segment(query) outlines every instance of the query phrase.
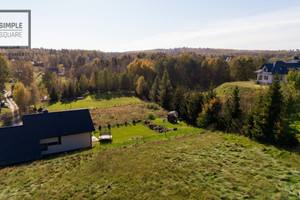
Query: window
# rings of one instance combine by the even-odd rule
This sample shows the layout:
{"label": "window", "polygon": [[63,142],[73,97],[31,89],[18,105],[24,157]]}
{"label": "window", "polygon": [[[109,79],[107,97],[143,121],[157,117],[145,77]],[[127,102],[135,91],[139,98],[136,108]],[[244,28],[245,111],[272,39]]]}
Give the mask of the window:
{"label": "window", "polygon": [[61,136],[57,136],[59,137],[48,138],[42,139],[40,141],[40,145],[41,151],[47,151],[49,146],[60,145],[61,143]]}
{"label": "window", "polygon": [[264,72],[268,71],[266,70],[268,69],[264,68]]}
{"label": "window", "polygon": [[264,76],[264,80],[268,80],[268,76]]}
{"label": "window", "polygon": [[259,80],[262,80],[262,75],[259,75]]}

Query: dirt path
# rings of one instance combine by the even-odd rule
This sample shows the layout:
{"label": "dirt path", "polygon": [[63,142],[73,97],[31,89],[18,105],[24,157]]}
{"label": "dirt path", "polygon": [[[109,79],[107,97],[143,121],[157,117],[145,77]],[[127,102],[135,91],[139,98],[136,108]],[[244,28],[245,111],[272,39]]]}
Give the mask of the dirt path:
{"label": "dirt path", "polygon": [[8,97],[11,95],[11,91],[9,91],[5,94],[5,98],[7,102],[10,105],[8,106],[11,111],[12,115],[12,126],[22,125],[22,123],[19,112],[19,109],[16,103],[10,98]]}

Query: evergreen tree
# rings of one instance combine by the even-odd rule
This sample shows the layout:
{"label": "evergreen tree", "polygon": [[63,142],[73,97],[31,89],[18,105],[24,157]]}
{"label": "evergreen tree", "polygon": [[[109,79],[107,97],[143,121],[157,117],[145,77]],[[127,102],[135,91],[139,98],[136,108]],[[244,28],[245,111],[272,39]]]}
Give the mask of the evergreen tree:
{"label": "evergreen tree", "polygon": [[188,122],[194,125],[196,125],[198,116],[201,111],[202,111],[203,97],[201,93],[199,92],[193,93],[190,97],[188,105]]}
{"label": "evergreen tree", "polygon": [[115,73],[113,73],[111,83],[111,89],[112,91],[116,91],[119,90],[120,85],[119,82],[119,76]]}
{"label": "evergreen tree", "polygon": [[169,77],[168,72],[165,70],[161,81],[159,86],[158,97],[158,102],[162,107],[166,109],[170,109],[172,98],[172,86]]}
{"label": "evergreen tree", "polygon": [[84,93],[88,90],[89,85],[87,77],[83,74],[84,75],[81,75],[79,80],[80,90],[83,94]]}
{"label": "evergreen tree", "polygon": [[96,90],[96,85],[95,74],[96,73],[92,72],[90,77],[89,82],[90,91],[93,92]]}
{"label": "evergreen tree", "polygon": [[56,87],[52,87],[50,91],[50,101],[55,102],[57,102],[59,99],[59,95],[57,90]]}
{"label": "evergreen tree", "polygon": [[240,105],[240,101],[239,90],[237,86],[234,89],[232,94],[230,98],[228,99],[227,100],[225,104],[225,114],[226,128],[228,132],[230,132],[241,133],[242,123],[242,111]]}
{"label": "evergreen tree", "polygon": [[70,96],[68,96],[70,99],[75,97],[76,88],[75,87],[74,81],[70,80],[68,86],[68,95]]}
{"label": "evergreen tree", "polygon": [[158,76],[157,75],[152,85],[150,92],[150,99],[155,102],[157,103],[158,101],[158,94],[160,82],[160,80]]}
{"label": "evergreen tree", "polygon": [[68,99],[69,97],[69,93],[67,85],[64,83],[63,85],[63,89],[61,99]]}
{"label": "evergreen tree", "polygon": [[183,104],[185,97],[185,92],[184,88],[179,86],[180,87],[177,87],[174,93],[174,96],[173,97],[171,106],[172,110],[174,110],[178,112],[179,112],[180,115],[181,113],[182,108],[183,110],[185,109],[180,107],[184,106]]}
{"label": "evergreen tree", "polygon": [[132,90],[131,89],[131,82],[129,76],[125,73],[123,73],[121,77],[121,81],[120,81],[121,83],[120,84],[121,90],[128,91]]}
{"label": "evergreen tree", "polygon": [[298,141],[295,135],[295,131],[291,128],[289,119],[289,115],[287,112],[287,108],[282,94],[280,89],[280,85],[278,76],[276,75],[272,85],[270,87],[264,99],[260,100],[260,105],[254,107],[259,110],[252,112],[253,117],[248,117],[248,119],[253,119],[253,127],[246,127],[246,133],[251,135],[258,139],[266,142],[288,146],[292,146],[297,145]]}
{"label": "evergreen tree", "polygon": [[263,110],[263,122],[262,130],[264,134],[265,139],[270,142],[274,142],[275,138],[275,134],[279,131],[282,111],[284,109],[283,104],[284,106],[284,101],[283,96],[280,90],[280,85],[278,76],[276,74],[275,78],[266,95],[266,98]]}
{"label": "evergreen tree", "polygon": [[258,125],[254,125],[260,123],[262,119],[261,119],[260,115],[259,115],[263,107],[264,98],[263,94],[260,94],[257,98],[254,105],[248,114],[245,121],[245,125],[243,126],[243,130],[245,135],[251,138],[257,138],[262,137],[262,131],[257,129],[257,127],[261,127]]}

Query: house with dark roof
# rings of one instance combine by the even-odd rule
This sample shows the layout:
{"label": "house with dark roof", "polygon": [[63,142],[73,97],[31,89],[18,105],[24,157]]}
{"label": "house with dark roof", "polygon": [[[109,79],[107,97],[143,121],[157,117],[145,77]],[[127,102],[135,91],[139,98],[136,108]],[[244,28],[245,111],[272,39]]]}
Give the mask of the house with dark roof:
{"label": "house with dark roof", "polygon": [[77,110],[73,110],[56,112],[45,112],[38,114],[29,114],[23,116],[23,125],[17,126],[0,128],[0,166],[38,159],[45,155],[85,148],[92,147],[91,132],[95,130],[93,124],[90,114],[88,109],[81,109]]}
{"label": "house with dark roof", "polygon": [[289,71],[294,70],[300,70],[300,62],[299,57],[294,57],[294,59],[288,62],[281,61],[277,61],[273,63],[265,63],[261,68],[254,72],[257,74],[257,82],[261,84],[272,84],[274,78],[276,74],[278,74],[280,82],[285,83],[286,83],[286,79],[285,77],[288,73]]}

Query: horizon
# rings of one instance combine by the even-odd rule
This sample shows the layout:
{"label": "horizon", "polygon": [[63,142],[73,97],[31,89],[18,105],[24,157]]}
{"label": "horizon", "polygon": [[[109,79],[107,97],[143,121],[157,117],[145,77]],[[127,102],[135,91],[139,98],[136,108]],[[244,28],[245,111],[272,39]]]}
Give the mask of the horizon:
{"label": "horizon", "polygon": [[95,50],[105,52],[125,52],[183,48],[199,48],[241,50],[286,51],[299,49],[300,43],[298,36],[300,32],[300,15],[298,11],[300,7],[300,1],[290,0],[284,2],[267,0],[263,2],[257,0],[249,2],[241,2],[234,0],[223,2],[213,0],[209,2],[189,0],[184,2],[180,1],[155,1],[149,2],[132,0],[124,2],[120,1],[96,1],[92,0],[87,2],[77,1],[52,1],[38,2],[32,1],[26,2],[18,1],[2,2],[2,9],[30,9],[32,14],[32,48]]}

